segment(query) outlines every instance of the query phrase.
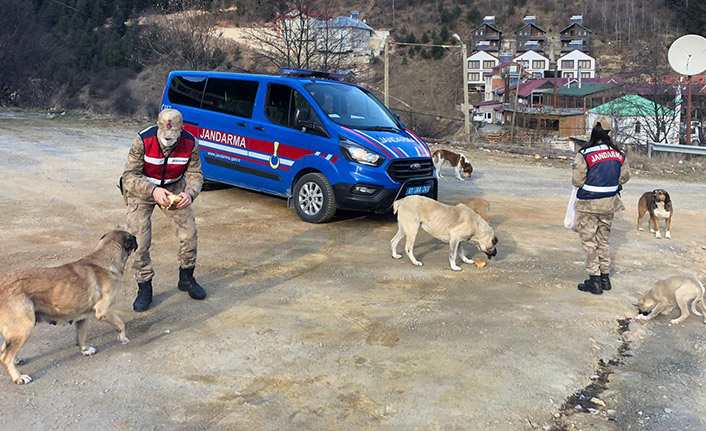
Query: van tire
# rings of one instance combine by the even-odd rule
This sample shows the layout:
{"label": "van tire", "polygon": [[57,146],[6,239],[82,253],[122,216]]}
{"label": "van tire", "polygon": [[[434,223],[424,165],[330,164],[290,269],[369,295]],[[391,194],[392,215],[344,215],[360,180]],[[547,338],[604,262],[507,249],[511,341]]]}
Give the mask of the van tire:
{"label": "van tire", "polygon": [[313,223],[323,223],[331,219],[336,211],[336,202],[334,192],[331,186],[324,175],[320,173],[309,173],[302,176],[296,183],[293,191],[294,207],[299,217],[306,222]]}

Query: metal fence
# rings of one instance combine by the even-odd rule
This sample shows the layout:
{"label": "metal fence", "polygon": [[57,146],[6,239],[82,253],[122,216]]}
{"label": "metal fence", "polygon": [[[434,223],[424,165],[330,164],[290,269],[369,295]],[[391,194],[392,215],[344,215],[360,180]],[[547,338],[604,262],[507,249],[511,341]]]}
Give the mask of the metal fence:
{"label": "metal fence", "polygon": [[652,158],[652,152],[666,152],[686,154],[699,155],[706,155],[706,147],[690,145],[669,144],[663,143],[654,142],[650,142],[648,145],[647,154],[648,158]]}

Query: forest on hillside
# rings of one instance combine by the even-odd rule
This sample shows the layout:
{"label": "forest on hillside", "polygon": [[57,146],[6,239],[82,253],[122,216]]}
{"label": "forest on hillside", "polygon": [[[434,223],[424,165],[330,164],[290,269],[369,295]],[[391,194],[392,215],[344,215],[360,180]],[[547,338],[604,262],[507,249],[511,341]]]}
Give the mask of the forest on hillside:
{"label": "forest on hillside", "polygon": [[[266,25],[294,4],[285,0],[1,0],[3,13],[0,18],[0,105],[49,108],[91,109],[129,115],[139,110],[143,93],[139,83],[153,79],[157,82],[164,79],[163,71],[186,68],[257,72],[251,63],[246,69],[241,61],[243,47],[227,42],[212,43],[210,30],[224,23],[235,26]],[[672,39],[658,36],[678,35],[688,32],[706,34],[706,0],[584,0],[579,2],[538,0],[380,0],[369,2],[345,2],[341,0],[306,0],[308,9],[326,8],[342,15],[357,9],[373,28],[388,28],[397,40],[447,42],[454,31],[469,41],[472,29],[479,24],[484,15],[495,15],[499,26],[507,26],[510,34],[520,25],[524,14],[537,15],[539,23],[550,31],[562,28],[571,14],[583,14],[595,37],[632,61],[645,52],[663,55]],[[441,51],[428,50],[425,55],[410,54],[408,61],[434,61],[445,54]],[[151,79],[148,71],[158,70]]]}

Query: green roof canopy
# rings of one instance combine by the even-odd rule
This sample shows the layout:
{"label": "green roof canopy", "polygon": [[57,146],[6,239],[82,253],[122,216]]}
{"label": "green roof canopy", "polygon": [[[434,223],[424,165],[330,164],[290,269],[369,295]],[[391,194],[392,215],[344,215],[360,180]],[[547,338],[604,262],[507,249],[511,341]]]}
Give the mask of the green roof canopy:
{"label": "green roof canopy", "polygon": [[674,110],[665,107],[649,100],[638,95],[626,95],[591,109],[587,112],[604,115],[621,116],[654,116],[657,111],[659,115],[674,116]]}

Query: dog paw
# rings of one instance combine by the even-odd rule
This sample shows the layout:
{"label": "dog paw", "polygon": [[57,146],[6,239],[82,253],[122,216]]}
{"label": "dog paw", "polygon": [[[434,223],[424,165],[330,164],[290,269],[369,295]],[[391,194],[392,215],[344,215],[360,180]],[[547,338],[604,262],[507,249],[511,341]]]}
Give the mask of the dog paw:
{"label": "dog paw", "polygon": [[14,360],[14,364],[17,365],[23,365],[25,364],[25,360],[22,358],[16,357]]}
{"label": "dog paw", "polygon": [[391,256],[395,259],[401,259],[403,256],[399,254],[394,254]]}
{"label": "dog paw", "polygon": [[671,239],[671,235],[669,231],[667,231],[665,235],[665,238],[670,239]]}
{"label": "dog paw", "polygon": [[638,231],[644,231],[644,228],[638,228]]}
{"label": "dog paw", "polygon": [[423,263],[418,261],[417,262],[413,262],[414,265],[417,266],[423,266]]}
{"label": "dog paw", "polygon": [[647,320],[647,316],[641,314],[637,316],[634,318],[637,320]]}
{"label": "dog paw", "polygon": [[655,233],[655,230],[651,228],[650,229],[650,233]]}
{"label": "dog paw", "polygon": [[676,325],[682,322],[677,318],[675,319],[670,320],[670,324],[675,325]]}
{"label": "dog paw", "polygon": [[86,356],[92,356],[96,353],[96,349],[94,347],[90,346],[84,349],[81,349],[81,355]]}
{"label": "dog paw", "polygon": [[469,264],[475,264],[475,261],[471,259],[466,258],[462,256],[461,258],[464,263]]}
{"label": "dog paw", "polygon": [[122,344],[126,344],[130,341],[129,340],[126,336],[122,335],[120,335],[119,334],[118,339]]}
{"label": "dog paw", "polygon": [[455,271],[462,271],[462,268],[458,266],[452,266],[451,269]]}
{"label": "dog paw", "polygon": [[660,233],[658,230],[655,234],[655,238],[657,239],[661,239],[662,238]]}
{"label": "dog paw", "polygon": [[32,382],[32,378],[30,376],[26,375],[20,375],[15,381],[15,383],[19,385],[28,384],[31,382]]}

